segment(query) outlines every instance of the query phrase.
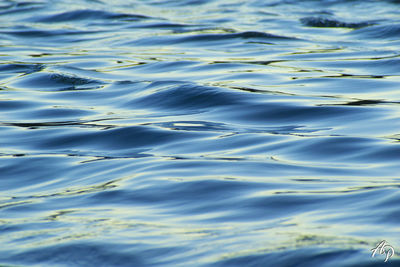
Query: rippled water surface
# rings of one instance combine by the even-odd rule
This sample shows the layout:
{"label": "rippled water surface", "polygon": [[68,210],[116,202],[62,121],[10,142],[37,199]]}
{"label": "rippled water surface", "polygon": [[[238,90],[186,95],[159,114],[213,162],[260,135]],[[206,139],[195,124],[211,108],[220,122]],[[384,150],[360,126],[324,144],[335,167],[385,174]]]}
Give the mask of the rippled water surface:
{"label": "rippled water surface", "polygon": [[384,266],[400,266],[400,1],[354,0],[297,1],[287,0],[250,1],[228,0],[156,0],[152,1],[54,0],[24,1],[2,0],[0,4],[0,248],[0,265],[9,266],[347,266],[382,266],[386,257],[378,253],[372,259],[371,250],[383,239],[394,248],[395,254]]}

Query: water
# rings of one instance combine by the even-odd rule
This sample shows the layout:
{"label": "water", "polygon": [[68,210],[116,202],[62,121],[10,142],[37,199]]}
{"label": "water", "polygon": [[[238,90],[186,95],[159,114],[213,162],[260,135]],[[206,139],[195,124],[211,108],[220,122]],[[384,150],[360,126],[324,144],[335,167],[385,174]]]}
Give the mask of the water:
{"label": "water", "polygon": [[[399,266],[400,240],[400,175],[400,10],[399,1],[354,0],[296,1],[287,0],[253,1],[224,0],[140,1],[60,0],[20,1],[2,0],[0,4],[0,232],[0,265],[9,266],[385,266]],[[384,263],[384,255],[378,254],[371,259],[371,250],[383,239],[393,247],[396,255]]]}

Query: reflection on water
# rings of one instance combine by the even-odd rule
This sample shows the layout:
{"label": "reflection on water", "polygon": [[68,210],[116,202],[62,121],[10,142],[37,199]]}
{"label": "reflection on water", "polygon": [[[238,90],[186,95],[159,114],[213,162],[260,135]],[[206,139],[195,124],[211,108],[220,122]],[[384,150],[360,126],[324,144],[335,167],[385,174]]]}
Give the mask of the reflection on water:
{"label": "reflection on water", "polygon": [[2,243],[0,264],[23,266],[382,266],[385,256],[377,254],[371,259],[371,250],[384,239],[394,248],[395,254],[386,264],[399,265],[399,208],[400,132],[399,56],[400,12],[398,1],[346,1],[342,0],[272,1],[98,1],[23,1],[7,0],[0,3],[0,147],[0,239]]}

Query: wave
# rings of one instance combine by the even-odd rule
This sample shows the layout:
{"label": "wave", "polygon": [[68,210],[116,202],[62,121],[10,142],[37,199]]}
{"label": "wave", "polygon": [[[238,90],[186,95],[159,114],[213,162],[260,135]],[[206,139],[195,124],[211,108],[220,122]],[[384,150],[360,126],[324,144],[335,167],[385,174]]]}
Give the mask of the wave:
{"label": "wave", "polygon": [[348,28],[355,29],[362,28],[368,26],[373,25],[372,23],[366,22],[351,23],[339,21],[337,20],[320,17],[306,17],[300,19],[301,23],[302,23],[307,26],[313,27],[334,28],[338,27],[343,28]]}
{"label": "wave", "polygon": [[[384,255],[371,256],[371,251],[382,239],[398,250],[399,195],[400,139],[398,78],[399,66],[397,4],[392,1],[312,1],[277,0],[271,1],[198,0],[176,1],[164,0],[140,1],[65,0],[15,1],[0,2],[0,98],[0,210],[2,214],[0,221],[0,265],[43,266],[92,266],[377,266],[384,263]],[[392,256],[387,264],[399,265],[399,256]]]}
{"label": "wave", "polygon": [[80,9],[82,10],[76,10],[64,12],[46,16],[42,16],[38,18],[36,16],[28,20],[34,22],[48,23],[52,23],[67,22],[87,20],[106,20],[131,21],[136,21],[140,20],[149,19],[150,17],[142,15],[136,14],[129,14],[108,12],[103,10]]}

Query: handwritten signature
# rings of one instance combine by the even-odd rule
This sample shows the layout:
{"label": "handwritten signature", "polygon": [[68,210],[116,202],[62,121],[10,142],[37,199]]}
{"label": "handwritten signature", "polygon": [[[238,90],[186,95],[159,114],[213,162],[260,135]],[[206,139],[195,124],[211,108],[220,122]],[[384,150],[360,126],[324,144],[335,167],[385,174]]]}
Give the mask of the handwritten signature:
{"label": "handwritten signature", "polygon": [[370,250],[373,251],[371,257],[374,257],[377,251],[378,252],[379,250],[379,254],[385,254],[385,261],[383,262],[387,262],[389,258],[391,258],[395,253],[394,248],[388,244],[385,240],[383,240],[373,249]]}

